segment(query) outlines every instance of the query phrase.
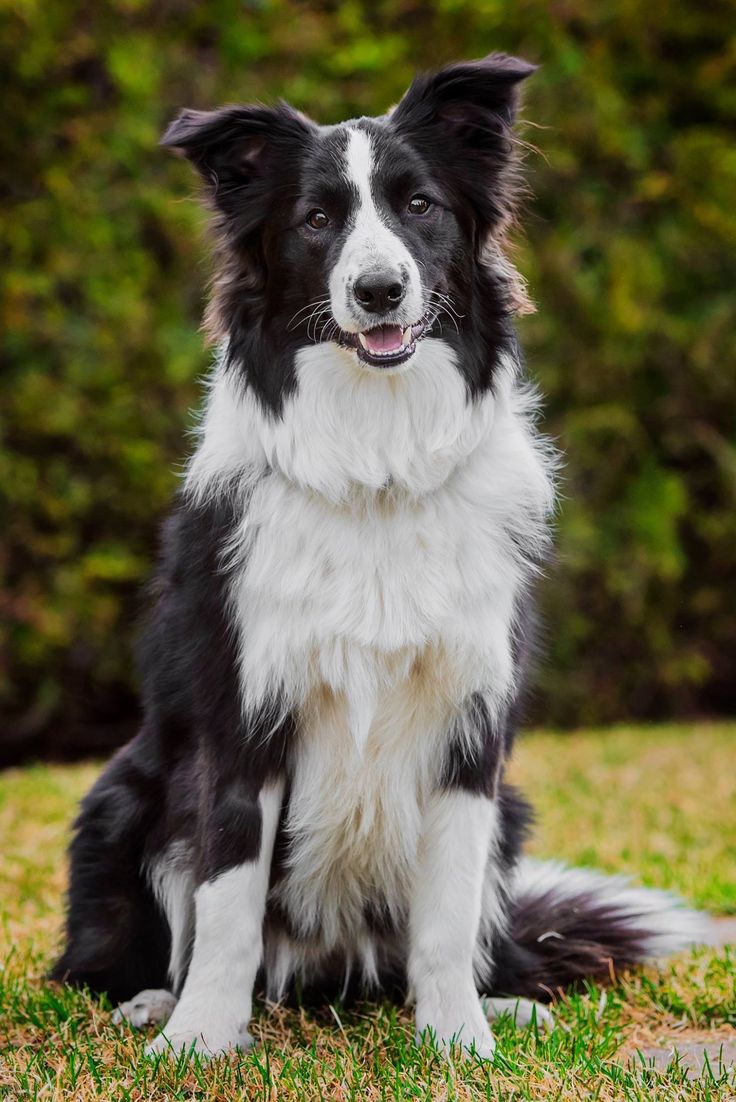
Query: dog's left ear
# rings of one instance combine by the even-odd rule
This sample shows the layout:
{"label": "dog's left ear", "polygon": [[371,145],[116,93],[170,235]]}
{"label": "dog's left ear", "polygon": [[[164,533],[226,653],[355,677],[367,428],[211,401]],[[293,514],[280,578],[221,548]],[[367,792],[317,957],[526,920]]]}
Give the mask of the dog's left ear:
{"label": "dog's left ear", "polygon": [[[450,166],[456,179],[464,184],[463,190],[486,206],[493,180],[500,182],[511,155],[510,135],[516,114],[519,84],[536,70],[536,65],[507,55],[495,53],[480,60],[453,64],[434,73],[420,76],[412,84],[391,115],[392,124],[422,150],[429,161],[440,169]],[[504,196],[498,194],[497,210],[486,209],[485,215],[491,221],[503,214]]]}
{"label": "dog's left ear", "polygon": [[227,216],[237,220],[242,229],[258,223],[269,203],[278,172],[279,156],[293,154],[294,149],[309,142],[316,125],[284,102],[272,107],[257,105],[234,105],[211,111],[184,110],[170,125],[161,139],[161,144],[185,156],[195,167],[207,186],[212,203]]}

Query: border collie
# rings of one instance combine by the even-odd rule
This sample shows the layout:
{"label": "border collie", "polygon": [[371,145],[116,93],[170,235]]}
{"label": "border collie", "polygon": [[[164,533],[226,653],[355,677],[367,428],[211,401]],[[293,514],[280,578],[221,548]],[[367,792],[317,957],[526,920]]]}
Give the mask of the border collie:
{"label": "border collie", "polygon": [[298,989],[325,999],[347,990],[400,992],[415,1005],[417,1037],[493,1055],[490,1019],[513,1006],[522,1022],[564,985],[676,950],[699,937],[700,917],[667,896],[593,873],[521,858],[530,809],[504,777],[532,642],[532,585],[548,552],[556,454],[535,428],[535,396],[526,381],[512,325],[524,288],[502,249],[516,194],[513,126],[518,86],[534,66],[497,54],[419,77],[390,114],[322,127],[285,104],[182,112],[161,140],[196,166],[215,214],[221,264],[208,317],[218,350],[195,453],[165,533],[153,608],[140,648],[145,716],[140,733],[114,757],[83,803],[72,846],[66,947],[52,977],[106,992],[119,1006],[117,1020],[164,1025],[148,1051],[218,1053],[248,1046],[253,992],[278,1001]]}

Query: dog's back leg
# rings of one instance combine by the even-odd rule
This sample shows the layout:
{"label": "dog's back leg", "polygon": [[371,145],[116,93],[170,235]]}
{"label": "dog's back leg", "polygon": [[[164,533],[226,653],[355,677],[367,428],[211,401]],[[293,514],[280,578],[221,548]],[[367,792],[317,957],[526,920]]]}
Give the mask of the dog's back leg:
{"label": "dog's back leg", "polygon": [[154,895],[148,872],[146,851],[163,807],[160,777],[142,752],[142,735],[138,736],[111,761],[83,802],[70,849],[70,882],[64,951],[50,972],[50,978],[106,993],[114,1003],[130,998],[142,989],[166,987],[171,943],[168,921]]}

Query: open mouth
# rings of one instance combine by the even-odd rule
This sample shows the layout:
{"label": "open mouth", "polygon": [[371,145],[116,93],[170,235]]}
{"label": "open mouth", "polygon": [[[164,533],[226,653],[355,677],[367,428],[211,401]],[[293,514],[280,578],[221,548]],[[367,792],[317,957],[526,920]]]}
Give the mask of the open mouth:
{"label": "open mouth", "polygon": [[414,324],[403,328],[398,325],[381,325],[359,333],[341,332],[339,340],[342,345],[356,350],[359,359],[373,366],[382,367],[392,367],[406,362],[415,352],[417,343],[425,333],[428,327],[428,319],[424,318]]}

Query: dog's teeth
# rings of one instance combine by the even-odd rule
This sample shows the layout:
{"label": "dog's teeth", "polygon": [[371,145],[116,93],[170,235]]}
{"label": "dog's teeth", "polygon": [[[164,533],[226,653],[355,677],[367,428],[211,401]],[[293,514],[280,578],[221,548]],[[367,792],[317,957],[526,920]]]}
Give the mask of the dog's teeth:
{"label": "dog's teeth", "polygon": [[358,338],[362,347],[367,351],[369,351],[368,344],[362,332],[358,334]]}
{"label": "dog's teeth", "polygon": [[411,342],[412,330],[412,325],[406,327],[403,331],[402,340],[402,344],[405,348]]}

